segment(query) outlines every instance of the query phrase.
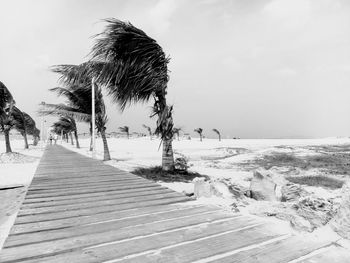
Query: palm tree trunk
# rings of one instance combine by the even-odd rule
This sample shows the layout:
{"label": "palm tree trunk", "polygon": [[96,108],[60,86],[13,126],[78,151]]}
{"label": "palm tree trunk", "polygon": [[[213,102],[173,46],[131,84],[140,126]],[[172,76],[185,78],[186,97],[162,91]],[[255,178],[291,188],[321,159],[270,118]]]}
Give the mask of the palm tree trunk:
{"label": "palm tree trunk", "polygon": [[73,137],[71,131],[69,134],[71,141],[71,145],[74,145]]}
{"label": "palm tree trunk", "polygon": [[106,137],[105,132],[105,131],[103,128],[100,133],[101,133],[102,141],[103,139],[104,155],[104,159],[102,160],[106,161],[111,160],[110,154],[108,146]]}
{"label": "palm tree trunk", "polygon": [[5,139],[6,149],[6,153],[12,152],[11,145],[10,145],[9,130],[7,129],[4,130]]}
{"label": "palm tree trunk", "polygon": [[26,132],[23,132],[22,135],[24,139],[25,145],[25,149],[28,149],[29,148],[28,143],[27,135]]}
{"label": "palm tree trunk", "polygon": [[127,139],[129,139],[129,132],[127,132]]}
{"label": "palm tree trunk", "polygon": [[172,145],[172,139],[168,139],[163,141],[163,145],[162,160],[162,169],[165,171],[170,171],[170,172],[174,171],[174,159]]}
{"label": "palm tree trunk", "polygon": [[200,134],[200,141],[202,141],[202,134]]}
{"label": "palm tree trunk", "polygon": [[68,143],[69,142],[68,133],[66,133],[65,136],[66,142]]}
{"label": "palm tree trunk", "polygon": [[75,129],[74,134],[76,142],[76,148],[80,148],[80,144],[79,143],[77,131]]}
{"label": "palm tree trunk", "polygon": [[221,141],[221,135],[219,133],[219,141]]}
{"label": "palm tree trunk", "polygon": [[33,136],[33,145],[36,146],[37,146],[38,142],[38,137],[37,136]]}

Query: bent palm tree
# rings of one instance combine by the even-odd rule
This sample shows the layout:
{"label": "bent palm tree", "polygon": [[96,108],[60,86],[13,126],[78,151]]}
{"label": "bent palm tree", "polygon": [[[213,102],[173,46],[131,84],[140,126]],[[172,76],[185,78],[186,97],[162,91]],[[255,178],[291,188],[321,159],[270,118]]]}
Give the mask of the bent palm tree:
{"label": "bent palm tree", "polygon": [[183,130],[179,127],[174,127],[173,129],[173,133],[177,135],[177,138],[179,142],[180,131]]}
{"label": "bent palm tree", "polygon": [[23,112],[15,106],[13,108],[12,116],[13,114],[14,124],[14,128],[23,136],[25,145],[25,149],[29,149],[27,135],[27,131],[30,127],[28,126],[32,125],[30,116],[24,112]]}
{"label": "bent palm tree", "polygon": [[152,132],[151,127],[148,126],[144,124],[142,126],[146,129],[147,129],[148,132],[150,137],[150,140],[152,140]]}
{"label": "bent palm tree", "polygon": [[219,140],[220,142],[221,140],[221,136],[220,132],[216,129],[213,129],[214,132],[218,134]]}
{"label": "bent palm tree", "polygon": [[166,101],[167,85],[169,79],[167,66],[169,59],[155,40],[149,37],[146,33],[130,24],[116,19],[106,19],[107,25],[104,31],[97,36],[96,42],[91,52],[92,60],[103,64],[102,68],[95,74],[97,83],[98,82],[105,86],[115,102],[119,103],[122,111],[130,103],[142,102],[149,101],[152,97],[154,100],[153,111],[158,117],[155,133],[160,135],[163,143],[162,168],[167,171],[174,171],[174,159],[172,146],[173,134],[173,124],[172,113],[173,107],[168,105]]}
{"label": "bent palm tree", "polygon": [[126,133],[128,140],[129,138],[129,127],[127,126],[122,126],[124,127],[119,127],[119,130],[124,133]]}
{"label": "bent palm tree", "polygon": [[[90,135],[92,132],[91,116],[92,112],[92,96],[91,92],[92,78],[92,69],[97,70],[102,66],[97,63],[87,63],[89,62],[78,65],[58,65],[53,67],[52,71],[60,74],[60,82],[66,87],[50,89],[55,92],[60,96],[65,96],[68,100],[68,106],[62,107],[62,105],[50,107],[52,108],[54,114],[57,110],[57,113],[63,112],[65,116],[70,116],[78,119],[78,121],[84,121],[90,123]],[[95,122],[97,130],[101,135],[104,147],[104,161],[111,160],[106,136],[105,132],[108,119],[101,89],[95,82],[95,111],[96,117]],[[90,144],[90,150],[92,150],[92,144]]]}
{"label": "bent palm tree", "polygon": [[12,113],[15,102],[10,92],[5,85],[1,82],[0,83],[0,130],[4,132],[6,149],[6,153],[11,152],[12,152],[11,146],[10,144],[9,133],[14,124]]}
{"label": "bent palm tree", "polygon": [[35,147],[38,143],[40,139],[40,130],[36,127],[35,126],[35,121],[34,123],[34,127],[29,129],[28,132],[28,134],[33,136],[33,144]]}
{"label": "bent palm tree", "polygon": [[202,136],[203,130],[202,128],[196,128],[198,129],[193,130],[198,133],[200,137],[200,141],[202,141],[202,138],[203,134]]}
{"label": "bent palm tree", "polygon": [[73,132],[75,137],[77,148],[80,148],[78,139],[77,132],[76,123],[74,119],[70,117],[60,117],[59,120],[52,125],[53,131],[58,134],[59,134],[62,132],[63,132],[70,135],[71,140],[71,144],[74,145],[73,139],[72,136],[72,132]]}

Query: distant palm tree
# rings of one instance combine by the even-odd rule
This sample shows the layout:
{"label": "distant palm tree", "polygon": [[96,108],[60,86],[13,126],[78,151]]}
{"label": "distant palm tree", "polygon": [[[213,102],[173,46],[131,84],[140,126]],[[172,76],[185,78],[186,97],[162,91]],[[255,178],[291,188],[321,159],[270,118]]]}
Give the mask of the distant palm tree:
{"label": "distant palm tree", "polygon": [[28,130],[28,134],[33,136],[33,144],[35,147],[38,143],[40,138],[40,131],[34,124],[34,127],[33,128]]}
{"label": "distant palm tree", "polygon": [[36,126],[36,124],[33,118],[29,115],[24,112],[22,112],[24,115],[26,122],[26,131],[28,135],[32,135],[33,137],[33,145],[35,146],[37,145],[40,138],[40,131]]}
{"label": "distant palm tree", "polygon": [[[65,87],[61,87],[50,89],[55,92],[60,96],[65,96],[68,100],[68,105],[64,105],[46,104],[46,110],[41,112],[45,114],[56,114],[64,116],[69,116],[74,118],[78,121],[82,121],[90,123],[90,135],[92,132],[91,113],[92,114],[91,74],[89,73],[90,63],[83,63],[79,65],[59,65],[52,68],[53,71],[61,75],[60,81]],[[105,131],[108,119],[106,114],[106,110],[103,98],[102,92],[99,86],[95,82],[95,112],[96,116],[95,123],[97,130],[101,135],[104,148],[104,161],[111,160]],[[90,146],[90,150],[92,150],[92,140]]]}
{"label": "distant palm tree", "polygon": [[33,125],[32,120],[32,119],[29,115],[24,112],[23,112],[15,106],[13,108],[12,116],[13,114],[14,124],[14,128],[23,136],[25,145],[25,149],[27,149],[29,148],[27,136],[28,130],[32,127],[29,127]]}
{"label": "distant palm tree", "polygon": [[129,138],[129,127],[127,126],[122,126],[124,127],[119,127],[119,130],[122,132],[126,133],[128,140]]}
{"label": "distant palm tree", "polygon": [[155,133],[160,135],[163,143],[162,166],[163,170],[168,171],[174,171],[174,158],[172,146],[173,132],[173,124],[172,113],[173,107],[168,105],[166,101],[167,85],[169,79],[167,66],[169,59],[155,40],[146,35],[146,33],[130,24],[116,19],[106,19],[108,24],[103,32],[97,36],[96,42],[91,52],[92,60],[103,64],[102,68],[95,72],[96,79],[101,85],[105,86],[115,102],[119,104],[122,111],[130,103],[149,101],[152,97],[154,99],[153,112],[153,116],[157,115],[158,117]]}
{"label": "distant palm tree", "polygon": [[5,85],[1,82],[0,83],[0,130],[4,132],[5,138],[6,152],[12,152],[11,146],[10,144],[9,133],[14,124],[12,113],[13,111],[13,107],[15,104],[15,102],[10,92]]}
{"label": "distant palm tree", "polygon": [[213,129],[214,132],[218,134],[219,138],[219,141],[221,141],[221,136],[220,132],[216,129]]}
{"label": "distant palm tree", "polygon": [[75,136],[76,144],[77,148],[80,148],[77,132],[76,124],[73,118],[69,117],[60,117],[59,120],[52,125],[53,131],[58,134],[59,134],[63,131],[64,133],[69,134],[71,140],[71,144],[74,145],[72,134],[72,132],[73,132]]}
{"label": "distant palm tree", "polygon": [[152,132],[151,127],[148,126],[144,124],[142,126],[146,129],[147,129],[148,132],[150,137],[150,140],[152,140]]}
{"label": "distant palm tree", "polygon": [[203,134],[202,136],[203,130],[202,128],[196,128],[198,129],[193,130],[198,133],[200,137],[200,141],[202,141],[202,138]]}
{"label": "distant palm tree", "polygon": [[179,142],[180,131],[183,129],[179,127],[174,127],[173,129],[173,133],[177,135],[177,138]]}

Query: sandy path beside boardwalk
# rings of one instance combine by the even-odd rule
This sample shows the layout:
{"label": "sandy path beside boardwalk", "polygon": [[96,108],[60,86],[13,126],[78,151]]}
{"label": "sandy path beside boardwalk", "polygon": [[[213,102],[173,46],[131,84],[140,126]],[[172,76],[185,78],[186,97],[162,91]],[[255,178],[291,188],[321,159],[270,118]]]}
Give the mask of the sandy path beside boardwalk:
{"label": "sandy path beside boardwalk", "polygon": [[[22,162],[18,163],[6,162],[0,162],[0,249],[1,249],[15,220],[18,211],[24,199],[26,191],[31,182],[43,151],[41,146],[35,146],[30,145],[30,149],[23,149],[23,140],[11,140],[12,151],[27,156],[27,158],[22,156]],[[5,152],[4,142],[0,140],[0,154]],[[29,159],[29,163],[25,161]]]}

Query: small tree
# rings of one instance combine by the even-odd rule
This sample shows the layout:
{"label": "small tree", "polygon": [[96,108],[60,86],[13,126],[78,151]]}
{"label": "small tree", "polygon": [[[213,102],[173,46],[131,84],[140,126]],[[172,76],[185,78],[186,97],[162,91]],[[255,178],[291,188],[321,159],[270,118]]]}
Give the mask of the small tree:
{"label": "small tree", "polygon": [[217,135],[218,133],[219,141],[221,141],[221,136],[220,132],[216,129],[213,129],[213,130]]}
{"label": "small tree", "polygon": [[150,137],[150,140],[152,140],[152,132],[151,127],[148,126],[144,124],[142,126],[146,129],[147,129],[148,132]]}
{"label": "small tree", "polygon": [[73,139],[72,137],[72,133],[73,131],[76,142],[76,147],[79,148],[80,148],[80,146],[78,138],[76,123],[74,119],[70,117],[61,117],[60,116],[59,121],[55,122],[52,126],[55,133],[60,134],[62,130],[65,133],[69,134],[71,139],[71,144],[74,145]]}
{"label": "small tree", "polygon": [[12,112],[14,123],[14,127],[23,137],[24,141],[25,149],[29,149],[27,135],[27,131],[31,123],[29,123],[27,122],[31,120],[26,116],[30,116],[24,112],[23,113],[20,109],[15,106],[13,108],[13,112]]}
{"label": "small tree", "polygon": [[169,61],[163,50],[154,39],[150,38],[146,33],[130,24],[116,19],[107,19],[107,25],[102,33],[98,34],[90,56],[93,60],[104,64],[101,70],[95,71],[96,81],[106,88],[113,101],[119,104],[122,111],[129,103],[146,102],[153,98],[154,99],[153,110],[154,116],[158,116],[155,134],[160,135],[163,144],[162,165],[162,169],[170,172],[174,170],[174,158],[172,144],[173,135],[172,131],[173,127],[173,119],[172,117],[173,107],[168,104],[166,99],[167,91],[167,86],[169,78],[167,65]]}
{"label": "small tree", "polygon": [[200,137],[200,141],[202,141],[202,138],[203,134],[202,136],[203,130],[202,128],[196,128],[198,129],[193,130],[198,133]]}
{"label": "small tree", "polygon": [[12,152],[11,146],[10,144],[9,133],[14,124],[12,113],[15,102],[10,92],[5,85],[1,82],[0,83],[0,130],[4,132],[5,138],[6,152]]}
{"label": "small tree", "polygon": [[129,127],[127,126],[122,126],[124,127],[119,127],[119,130],[122,132],[126,133],[128,140],[129,138]]}
{"label": "small tree", "polygon": [[177,135],[177,138],[179,142],[179,138],[180,132],[182,129],[179,127],[174,127],[173,129],[173,133]]}

